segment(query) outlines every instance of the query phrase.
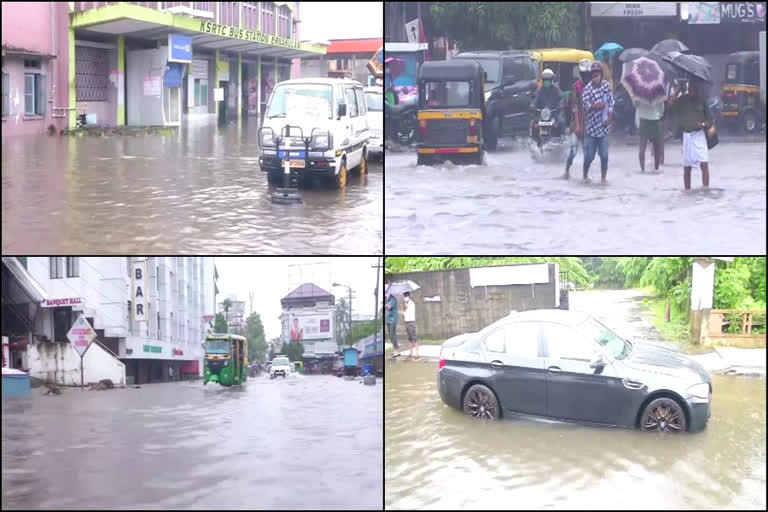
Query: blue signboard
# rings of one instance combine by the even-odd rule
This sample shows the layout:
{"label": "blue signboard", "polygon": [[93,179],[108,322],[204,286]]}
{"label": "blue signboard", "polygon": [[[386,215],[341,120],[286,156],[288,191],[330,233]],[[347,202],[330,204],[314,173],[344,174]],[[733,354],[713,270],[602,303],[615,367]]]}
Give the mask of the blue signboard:
{"label": "blue signboard", "polygon": [[173,62],[169,62],[166,67],[163,77],[163,87],[182,87],[182,72],[184,64]]}
{"label": "blue signboard", "polygon": [[192,55],[192,49],[191,36],[179,34],[168,34],[168,44],[169,50],[168,61],[172,62],[191,63]]}

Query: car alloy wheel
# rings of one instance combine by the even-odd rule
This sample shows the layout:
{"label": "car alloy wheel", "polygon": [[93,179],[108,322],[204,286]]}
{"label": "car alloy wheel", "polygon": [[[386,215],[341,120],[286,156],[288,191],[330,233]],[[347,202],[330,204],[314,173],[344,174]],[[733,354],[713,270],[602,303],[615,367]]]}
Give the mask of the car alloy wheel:
{"label": "car alloy wheel", "polygon": [[647,431],[668,432],[676,433],[685,431],[686,425],[684,412],[676,402],[667,398],[661,398],[651,402],[645,409],[642,419],[642,429]]}
{"label": "car alloy wheel", "polygon": [[495,396],[491,390],[483,385],[478,384],[471,387],[467,392],[464,399],[464,405],[463,409],[466,414],[481,419],[499,419],[499,412],[498,403]]}

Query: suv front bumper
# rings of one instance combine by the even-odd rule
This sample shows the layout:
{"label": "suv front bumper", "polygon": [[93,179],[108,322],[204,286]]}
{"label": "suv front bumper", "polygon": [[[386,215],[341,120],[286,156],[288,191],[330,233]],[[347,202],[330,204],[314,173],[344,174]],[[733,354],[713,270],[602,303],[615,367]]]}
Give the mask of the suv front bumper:
{"label": "suv front bumper", "polygon": [[[295,167],[290,167],[290,175],[297,176],[307,172],[314,173],[319,173],[331,176],[335,174],[336,164],[336,158],[323,156],[305,158],[305,168]],[[273,155],[263,155],[259,157],[259,164],[262,172],[284,173],[283,161],[280,157]]]}

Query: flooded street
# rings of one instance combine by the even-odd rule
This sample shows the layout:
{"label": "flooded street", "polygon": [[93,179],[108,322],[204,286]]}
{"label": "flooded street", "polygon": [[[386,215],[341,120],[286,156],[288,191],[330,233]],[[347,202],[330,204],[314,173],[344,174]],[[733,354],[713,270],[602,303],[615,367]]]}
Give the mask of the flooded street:
{"label": "flooded street", "polygon": [[270,200],[266,175],[258,167],[257,120],[249,119],[239,134],[236,123],[220,129],[209,122],[193,121],[173,135],[154,135],[95,137],[4,137],[2,143],[2,253],[193,254],[197,253],[268,254],[381,254],[383,240],[382,215],[382,162],[371,162],[367,177],[349,177],[346,189],[337,192],[320,186],[303,191],[304,205],[275,205]]}
{"label": "flooded street", "polygon": [[249,380],[244,388],[224,388],[211,383],[204,388],[201,381],[145,385],[141,387],[97,392],[68,389],[60,396],[42,396],[39,389],[33,389],[30,397],[2,400],[2,509],[113,509],[118,508],[167,509],[382,509],[382,381],[372,387],[327,376],[293,376],[273,381],[263,375]]}
{"label": "flooded street", "polygon": [[434,166],[416,166],[416,152],[386,153],[387,181],[385,211],[386,251],[395,254],[488,254],[493,252],[568,254],[623,254],[696,253],[765,254],[766,143],[722,142],[711,153],[711,190],[702,191],[700,171],[693,169],[691,191],[683,191],[680,143],[667,142],[665,152],[665,164],[659,173],[652,172],[652,159],[647,148],[645,174],[640,173],[636,146],[612,140],[609,152],[608,185],[600,186],[600,157],[595,158],[590,169],[590,182],[582,182],[582,149],[574,160],[569,181],[562,179],[568,147],[535,160],[524,139],[503,139],[500,152],[486,153],[486,166],[456,166],[450,163]]}
{"label": "flooded street", "polygon": [[723,508],[766,509],[766,408],[764,379],[713,376],[712,416],[706,429],[698,434],[662,437],[628,429],[591,427],[539,420],[476,421],[443,404],[436,389],[437,362],[423,360],[419,362],[400,361],[387,363],[385,399],[385,508],[390,509],[451,509],[474,508],[501,509],[576,508],[593,509],[680,508]]}

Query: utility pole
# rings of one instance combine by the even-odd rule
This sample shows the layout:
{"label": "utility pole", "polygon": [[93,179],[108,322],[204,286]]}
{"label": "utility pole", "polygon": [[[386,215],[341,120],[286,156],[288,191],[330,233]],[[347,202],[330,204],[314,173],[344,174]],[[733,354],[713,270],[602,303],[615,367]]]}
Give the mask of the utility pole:
{"label": "utility pole", "polygon": [[253,302],[254,292],[249,292],[250,304],[250,309],[249,316],[252,315],[253,311]]}
{"label": "utility pole", "polygon": [[376,286],[374,291],[375,301],[374,299],[375,307],[375,316],[374,325],[377,327],[374,331],[374,347],[376,347],[378,331],[378,318],[379,296],[379,279],[380,269],[384,267],[381,264],[381,257],[377,257],[377,264],[371,267],[376,269]]}
{"label": "utility pole", "polygon": [[351,348],[352,342],[352,291],[351,287],[348,288],[349,294],[349,320],[348,343]]}

